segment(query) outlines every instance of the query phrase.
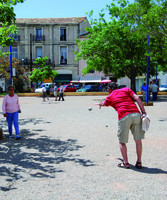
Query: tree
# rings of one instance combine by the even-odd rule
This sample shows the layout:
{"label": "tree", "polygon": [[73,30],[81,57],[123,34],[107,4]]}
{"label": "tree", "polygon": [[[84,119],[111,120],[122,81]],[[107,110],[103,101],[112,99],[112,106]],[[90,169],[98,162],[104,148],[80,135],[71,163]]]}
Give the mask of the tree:
{"label": "tree", "polygon": [[[13,6],[14,6],[18,3],[22,3],[25,1],[23,0],[0,0],[0,21],[1,25],[0,32],[0,42],[1,46],[8,46],[12,44],[14,40],[13,37],[14,34],[17,33],[17,28],[15,24],[15,15]],[[4,55],[0,50],[0,56]]]}
{"label": "tree", "polygon": [[41,58],[42,57],[38,58],[37,58],[34,63],[37,67],[31,72],[31,76],[29,77],[31,81],[36,83],[41,82],[41,84],[44,80],[52,78],[51,79],[53,80],[58,74],[56,70],[52,70],[51,66],[50,65],[46,65],[46,63],[48,59],[47,57]]}
{"label": "tree", "polygon": [[[87,28],[89,34],[86,40],[81,41],[77,39],[77,44],[81,51],[76,53],[76,60],[81,59],[87,60],[87,68],[83,69],[83,73],[87,73],[91,70],[102,71],[107,75],[108,73],[112,73],[118,78],[124,77],[126,76],[130,78],[131,82],[131,89],[136,91],[135,86],[135,77],[146,73],[147,42],[147,38],[148,32],[144,32],[146,29],[146,25],[142,20],[148,10],[154,6],[150,0],[148,0],[148,6],[143,7],[138,1],[132,4],[129,4],[124,0],[119,1],[119,6],[114,5],[116,4],[106,5],[109,12],[111,21],[107,22],[104,17],[105,17],[104,13],[100,13],[100,17],[99,20],[91,20],[92,28]],[[161,52],[163,48],[163,41],[165,41],[164,37],[156,37],[153,33],[150,37],[150,44],[149,49],[151,49],[149,56],[150,56],[150,73],[151,75],[155,74],[155,63],[161,65],[166,64],[166,57],[162,56],[159,52]]]}
{"label": "tree", "polygon": [[136,0],[136,3],[134,8],[132,3],[130,12],[125,9],[124,14],[126,14],[122,16],[128,15],[129,18],[131,22],[132,23],[136,25],[137,23],[137,30],[139,35],[145,38],[149,35],[150,40],[149,49],[149,54],[150,58],[154,64],[154,65],[158,65],[159,69],[159,71],[167,71],[167,56],[166,58],[167,50],[167,1],[165,0]]}
{"label": "tree", "polygon": [[[18,59],[14,58],[12,60],[12,65],[14,70],[15,68],[15,76],[13,78],[13,82],[16,88],[16,91],[19,92],[23,92],[23,88],[26,81],[27,81],[27,77],[25,75],[25,71],[23,67],[21,65],[20,61]],[[7,57],[1,57],[0,60],[0,74],[8,80],[10,80],[10,59]]]}

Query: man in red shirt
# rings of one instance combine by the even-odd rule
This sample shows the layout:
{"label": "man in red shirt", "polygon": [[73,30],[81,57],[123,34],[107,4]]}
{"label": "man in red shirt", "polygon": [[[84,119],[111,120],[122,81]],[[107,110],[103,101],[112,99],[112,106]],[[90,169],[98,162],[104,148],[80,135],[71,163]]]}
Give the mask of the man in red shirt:
{"label": "man in red shirt", "polygon": [[[126,143],[128,143],[129,131],[130,129],[132,133],[136,144],[137,161],[135,167],[139,169],[143,168],[142,167],[141,159],[142,153],[142,143],[141,139],[144,139],[144,131],[142,131],[142,116],[146,115],[146,112],[141,100],[140,100],[139,96],[134,93],[131,89],[127,88],[117,89],[117,85],[115,83],[111,83],[109,86],[108,90],[110,94],[106,99],[104,102],[99,104],[99,108],[101,108],[101,106],[111,106],[117,111],[118,115],[118,135],[120,146],[121,153],[123,158],[123,162],[119,164],[118,163],[118,167],[126,168],[130,168],[130,166],[128,160]],[[141,111],[141,113],[138,108],[134,102],[134,100],[136,101]]]}

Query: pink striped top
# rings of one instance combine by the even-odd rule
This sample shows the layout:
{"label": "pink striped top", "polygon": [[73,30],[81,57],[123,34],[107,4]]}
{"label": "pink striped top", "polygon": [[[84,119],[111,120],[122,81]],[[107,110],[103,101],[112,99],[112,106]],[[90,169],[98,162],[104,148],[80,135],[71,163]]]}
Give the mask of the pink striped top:
{"label": "pink striped top", "polygon": [[15,93],[13,97],[8,96],[10,95],[5,95],[3,102],[2,108],[3,112],[4,113],[8,113],[6,112],[11,113],[13,113],[19,110],[20,108],[19,100],[17,95]]}

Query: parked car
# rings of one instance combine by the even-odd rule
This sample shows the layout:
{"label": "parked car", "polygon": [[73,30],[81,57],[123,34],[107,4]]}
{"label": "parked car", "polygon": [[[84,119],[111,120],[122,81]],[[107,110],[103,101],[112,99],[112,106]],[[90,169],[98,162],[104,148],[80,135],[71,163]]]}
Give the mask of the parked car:
{"label": "parked car", "polygon": [[[77,88],[73,85],[67,84],[68,85],[63,85],[64,91],[65,92],[76,92]],[[59,93],[60,88],[56,89],[58,90]]]}
{"label": "parked car", "polygon": [[167,92],[167,85],[162,85],[159,87],[159,91],[162,92]]}
{"label": "parked car", "polygon": [[35,89],[35,93],[42,93],[42,89],[43,85],[47,86],[45,85],[48,84],[50,88],[50,92],[53,92],[54,91],[54,87],[53,83],[42,83],[39,88]]}
{"label": "parked car", "polygon": [[100,88],[98,86],[94,85],[86,85],[86,86],[81,88],[76,91],[79,92],[99,92],[100,90]]}
{"label": "parked car", "polygon": [[78,89],[76,90],[80,89],[80,84],[74,84],[74,86]]}

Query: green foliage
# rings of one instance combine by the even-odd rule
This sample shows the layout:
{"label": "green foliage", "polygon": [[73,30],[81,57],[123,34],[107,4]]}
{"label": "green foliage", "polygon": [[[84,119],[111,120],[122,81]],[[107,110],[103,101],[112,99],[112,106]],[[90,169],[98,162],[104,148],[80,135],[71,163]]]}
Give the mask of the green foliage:
{"label": "green foliage", "polygon": [[[166,55],[167,52],[166,47],[166,41],[165,32],[162,27],[166,27],[166,20],[165,16],[161,13],[161,16],[159,13],[164,4],[161,1],[161,4],[157,4],[153,1],[149,0],[145,1],[139,0],[132,4],[128,4],[125,0],[119,0],[119,6],[114,5],[116,4],[107,5],[107,8],[111,17],[109,22],[106,22],[102,13],[100,13],[98,21],[97,19],[91,20],[92,28],[85,29],[90,33],[84,41],[77,40],[78,47],[80,48],[80,52],[76,52],[76,60],[82,59],[87,60],[87,68],[83,70],[84,74],[89,72],[89,70],[103,71],[106,75],[109,73],[113,73],[118,78],[128,76],[131,80],[131,87],[135,92],[135,77],[141,75],[146,74],[147,67],[147,56],[150,56],[150,75],[155,75],[155,69],[157,65],[162,69],[166,68],[166,62],[167,64]],[[147,38],[148,34],[150,35],[149,54],[147,54]],[[155,25],[152,19],[154,16],[154,10],[157,10],[155,18],[157,18]],[[89,14],[91,16],[93,12]]]}
{"label": "green foliage", "polygon": [[58,74],[56,70],[52,70],[52,67],[50,65],[46,65],[46,63],[48,59],[47,57],[41,58],[42,57],[38,58],[34,61],[34,63],[37,67],[31,72],[31,76],[29,77],[32,82],[37,82],[35,83],[42,82],[47,79],[51,79],[50,78],[53,80]]}
{"label": "green foliage", "polygon": [[[15,69],[16,76],[13,77],[13,84],[15,85],[16,89],[16,91],[21,92],[23,91],[23,87],[26,81],[27,81],[27,77],[26,77],[24,72],[25,72],[24,68],[21,65],[20,61],[18,59],[14,58],[12,60],[12,68]],[[2,74],[6,79],[10,80],[10,61],[9,57],[1,57],[0,60],[0,74]]]}
{"label": "green foliage", "polygon": [[[17,33],[18,30],[15,24],[15,15],[13,6],[17,4],[18,3],[22,3],[25,1],[23,0],[0,0],[0,21],[1,25],[0,30],[0,42],[1,46],[8,46],[14,42],[12,35],[16,33]],[[0,56],[3,56],[2,52],[0,52]]]}

